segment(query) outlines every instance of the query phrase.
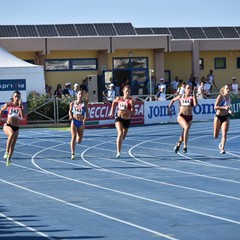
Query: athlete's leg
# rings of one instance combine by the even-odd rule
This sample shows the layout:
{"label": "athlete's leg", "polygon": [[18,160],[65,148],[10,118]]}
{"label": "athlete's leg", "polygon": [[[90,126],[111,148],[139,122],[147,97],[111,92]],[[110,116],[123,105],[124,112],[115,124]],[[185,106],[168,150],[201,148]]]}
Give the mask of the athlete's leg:
{"label": "athlete's leg", "polygon": [[214,122],[214,129],[213,134],[215,139],[218,138],[220,132],[221,126],[221,122],[215,115]]}
{"label": "athlete's leg", "polygon": [[71,131],[71,137],[72,135],[70,145],[71,150],[71,154],[74,155],[75,151],[76,139],[77,133],[77,129],[74,123],[74,121],[71,121],[71,127],[70,125]]}
{"label": "athlete's leg", "polygon": [[230,118],[226,119],[222,124],[222,128],[221,126],[222,131],[221,146],[221,150],[224,150],[225,148],[225,146],[227,138],[227,134],[229,127]]}
{"label": "athlete's leg", "polygon": [[117,130],[117,137],[116,142],[117,150],[117,154],[120,154],[122,145],[124,130],[123,131],[123,126],[122,122],[118,121],[115,124],[115,126]]}

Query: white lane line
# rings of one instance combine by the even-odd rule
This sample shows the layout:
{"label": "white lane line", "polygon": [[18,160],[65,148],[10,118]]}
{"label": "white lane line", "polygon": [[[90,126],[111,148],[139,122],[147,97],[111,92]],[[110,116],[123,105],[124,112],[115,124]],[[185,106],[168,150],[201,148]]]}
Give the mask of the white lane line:
{"label": "white lane line", "polygon": [[[173,240],[177,240],[177,239],[170,236],[151,229],[123,220],[94,210],[84,207],[71,203],[59,198],[54,197],[50,195],[42,193],[38,191],[33,190],[19,185],[3,180],[5,179],[0,179],[0,181],[4,183],[15,187],[32,193],[35,194],[42,196],[61,203],[68,205],[72,207],[86,211],[114,221],[133,227],[150,233],[155,235],[163,237],[167,239]],[[56,239],[54,239],[49,237],[49,239],[54,240]],[[28,229],[30,228],[25,225],[27,228]]]}
{"label": "white lane line", "polygon": [[0,213],[0,216],[15,224],[20,226],[28,230],[37,234],[50,240],[57,240],[47,235],[46,234],[39,231],[32,227],[30,227],[21,222],[14,219],[2,213]]}

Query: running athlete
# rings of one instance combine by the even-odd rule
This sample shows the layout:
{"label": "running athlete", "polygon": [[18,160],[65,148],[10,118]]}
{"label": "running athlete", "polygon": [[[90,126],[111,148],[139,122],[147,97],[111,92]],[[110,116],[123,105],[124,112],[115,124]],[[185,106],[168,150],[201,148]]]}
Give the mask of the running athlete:
{"label": "running athlete", "polygon": [[7,111],[7,117],[6,122],[3,126],[3,130],[4,132],[7,136],[8,137],[6,145],[6,151],[4,155],[4,159],[6,159],[6,166],[10,166],[11,162],[12,155],[14,150],[14,147],[18,138],[19,132],[19,128],[20,120],[22,120],[24,116],[23,117],[23,112],[24,108],[22,104],[21,97],[21,93],[18,91],[14,91],[10,102],[4,104],[0,111],[1,118],[3,113],[6,109]]}
{"label": "running athlete", "polygon": [[125,85],[122,90],[123,91],[123,95],[122,97],[118,97],[113,101],[112,106],[110,112],[110,117],[113,118],[115,112],[116,106],[118,107],[117,114],[115,118],[115,126],[117,130],[117,137],[116,141],[117,153],[116,158],[119,158],[121,153],[122,143],[126,136],[127,135],[130,124],[131,119],[129,118],[135,114],[135,110],[134,101],[130,96],[131,91],[129,85]]}
{"label": "running athlete", "polygon": [[87,119],[88,115],[88,105],[86,101],[83,101],[84,92],[83,90],[79,90],[77,94],[77,100],[73,101],[70,103],[69,114],[69,118],[71,121],[71,134],[72,136],[70,144],[71,152],[71,159],[74,160],[75,158],[75,150],[76,140],[78,144],[82,142],[82,140],[84,131],[85,123]]}
{"label": "running athlete", "polygon": [[183,149],[183,153],[187,153],[187,145],[189,133],[191,127],[193,115],[192,117],[193,106],[197,106],[198,102],[195,93],[196,88],[195,90],[194,88],[194,92],[192,95],[192,86],[188,84],[187,84],[185,88],[185,92],[183,95],[179,95],[172,99],[170,103],[169,104],[169,112],[170,116],[172,115],[171,106],[172,106],[174,102],[178,100],[180,105],[179,108],[179,113],[177,119],[178,122],[183,129],[182,133],[174,149],[175,153],[176,153],[180,150],[180,146],[183,141],[184,144]]}
{"label": "running athlete", "polygon": [[221,128],[222,132],[222,137],[221,141],[219,145],[220,152],[221,154],[225,154],[225,146],[227,137],[227,133],[229,128],[230,119],[230,115],[234,115],[233,114],[230,107],[231,107],[231,100],[229,94],[230,90],[228,85],[224,85],[220,90],[220,93],[217,98],[215,102],[215,106],[214,107],[216,111],[216,115],[214,119],[214,138],[218,138],[220,130]]}

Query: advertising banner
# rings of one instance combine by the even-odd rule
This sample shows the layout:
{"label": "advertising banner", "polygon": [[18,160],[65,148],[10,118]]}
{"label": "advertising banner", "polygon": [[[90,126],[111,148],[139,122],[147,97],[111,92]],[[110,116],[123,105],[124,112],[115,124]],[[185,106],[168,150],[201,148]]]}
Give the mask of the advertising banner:
{"label": "advertising banner", "polygon": [[[178,101],[173,104],[171,109],[172,111],[172,116],[171,118],[168,112],[168,106],[170,102],[170,100],[165,100],[167,101],[159,101],[145,102],[144,105],[144,124],[152,124],[170,122],[176,122],[179,110],[179,103]],[[198,101],[198,106],[194,107],[193,112],[193,121],[208,120],[213,120],[215,115],[214,105],[215,103],[215,99],[202,99]]]}
{"label": "advertising banner", "polygon": [[[89,111],[89,118],[87,122],[86,128],[103,127],[115,126],[114,125],[115,121],[114,118],[110,118],[110,114],[111,104],[90,104],[88,105]],[[140,125],[144,123],[144,106],[143,102],[135,102],[135,114],[136,115],[131,118],[131,125]],[[117,113],[117,107],[114,114],[115,117]]]}

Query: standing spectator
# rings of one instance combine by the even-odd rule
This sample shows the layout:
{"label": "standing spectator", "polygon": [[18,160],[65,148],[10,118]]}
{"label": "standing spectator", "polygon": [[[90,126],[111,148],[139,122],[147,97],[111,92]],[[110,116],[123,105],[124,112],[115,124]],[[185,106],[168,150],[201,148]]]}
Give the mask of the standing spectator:
{"label": "standing spectator", "polygon": [[195,89],[193,88],[197,86],[196,79],[197,78],[195,78],[193,73],[191,73],[190,77],[187,84],[188,84],[192,86],[192,90]]}
{"label": "standing spectator", "polygon": [[73,96],[76,97],[79,90],[79,84],[77,83],[76,82],[73,86]]}
{"label": "standing spectator", "polygon": [[156,97],[156,100],[161,101],[167,100],[166,99],[166,93],[164,84],[163,83],[160,87]]}
{"label": "standing spectator", "polygon": [[239,85],[236,80],[236,77],[232,77],[232,81],[231,88],[232,93],[236,95],[239,93]]}
{"label": "standing spectator", "polygon": [[69,82],[65,84],[65,89],[63,91],[63,95],[71,97],[74,97],[74,92],[72,88],[72,84]]}
{"label": "standing spectator", "polygon": [[179,80],[178,76],[177,75],[173,81],[171,81],[171,94],[176,94],[178,88]]}
{"label": "standing spectator", "polygon": [[210,71],[209,69],[209,73],[206,78],[210,79],[209,80],[210,86],[211,84],[210,91],[211,93],[212,90],[212,85],[214,85],[214,86],[217,90],[217,87],[215,83],[213,72],[212,68]]}
{"label": "standing spectator", "polygon": [[82,84],[80,86],[80,90],[82,90],[86,92],[88,92],[88,87],[87,78],[86,78],[82,80]]}
{"label": "standing spectator", "polygon": [[200,84],[197,89],[197,95],[198,99],[203,99],[207,98],[207,91],[205,89],[205,77],[202,77],[201,80]]}
{"label": "standing spectator", "polygon": [[151,79],[149,82],[148,80],[147,84],[146,88],[147,86],[147,94],[150,94],[150,82],[151,81],[151,91],[152,89],[151,94],[154,95],[155,93],[156,83],[155,78],[152,74]]}
{"label": "standing spectator", "polygon": [[62,90],[62,85],[60,84],[58,84],[56,90],[54,92],[54,97],[61,98],[62,98],[62,93],[63,95]]}
{"label": "standing spectator", "polygon": [[114,84],[111,83],[107,89],[103,92],[103,94],[106,100],[106,103],[112,103],[114,101],[115,97],[116,97],[114,88]]}
{"label": "standing spectator", "polygon": [[48,97],[52,98],[52,87],[47,84],[45,86],[46,95],[47,93]]}
{"label": "standing spectator", "polygon": [[184,95],[185,93],[185,91],[186,83],[182,81],[184,80],[180,79],[179,82],[180,83],[177,91],[176,95]]}
{"label": "standing spectator", "polygon": [[139,95],[139,91],[141,87],[141,90],[143,88],[141,84],[139,82],[137,78],[133,81],[132,94],[133,95]]}
{"label": "standing spectator", "polygon": [[166,93],[166,86],[164,78],[160,78],[160,82],[157,86],[158,92],[159,90],[159,89],[163,87]]}
{"label": "standing spectator", "polygon": [[205,89],[207,98],[211,97],[210,96],[211,87],[210,80],[207,76],[205,83]]}
{"label": "standing spectator", "polygon": [[225,154],[225,147],[227,136],[228,128],[229,130],[230,115],[232,115],[231,108],[230,110],[231,104],[231,100],[229,94],[230,90],[228,85],[224,85],[220,90],[220,93],[217,98],[215,102],[215,106],[214,107],[216,111],[216,115],[214,119],[214,138],[217,139],[221,129],[222,131],[222,137],[221,141],[219,145],[220,152],[221,154]]}

